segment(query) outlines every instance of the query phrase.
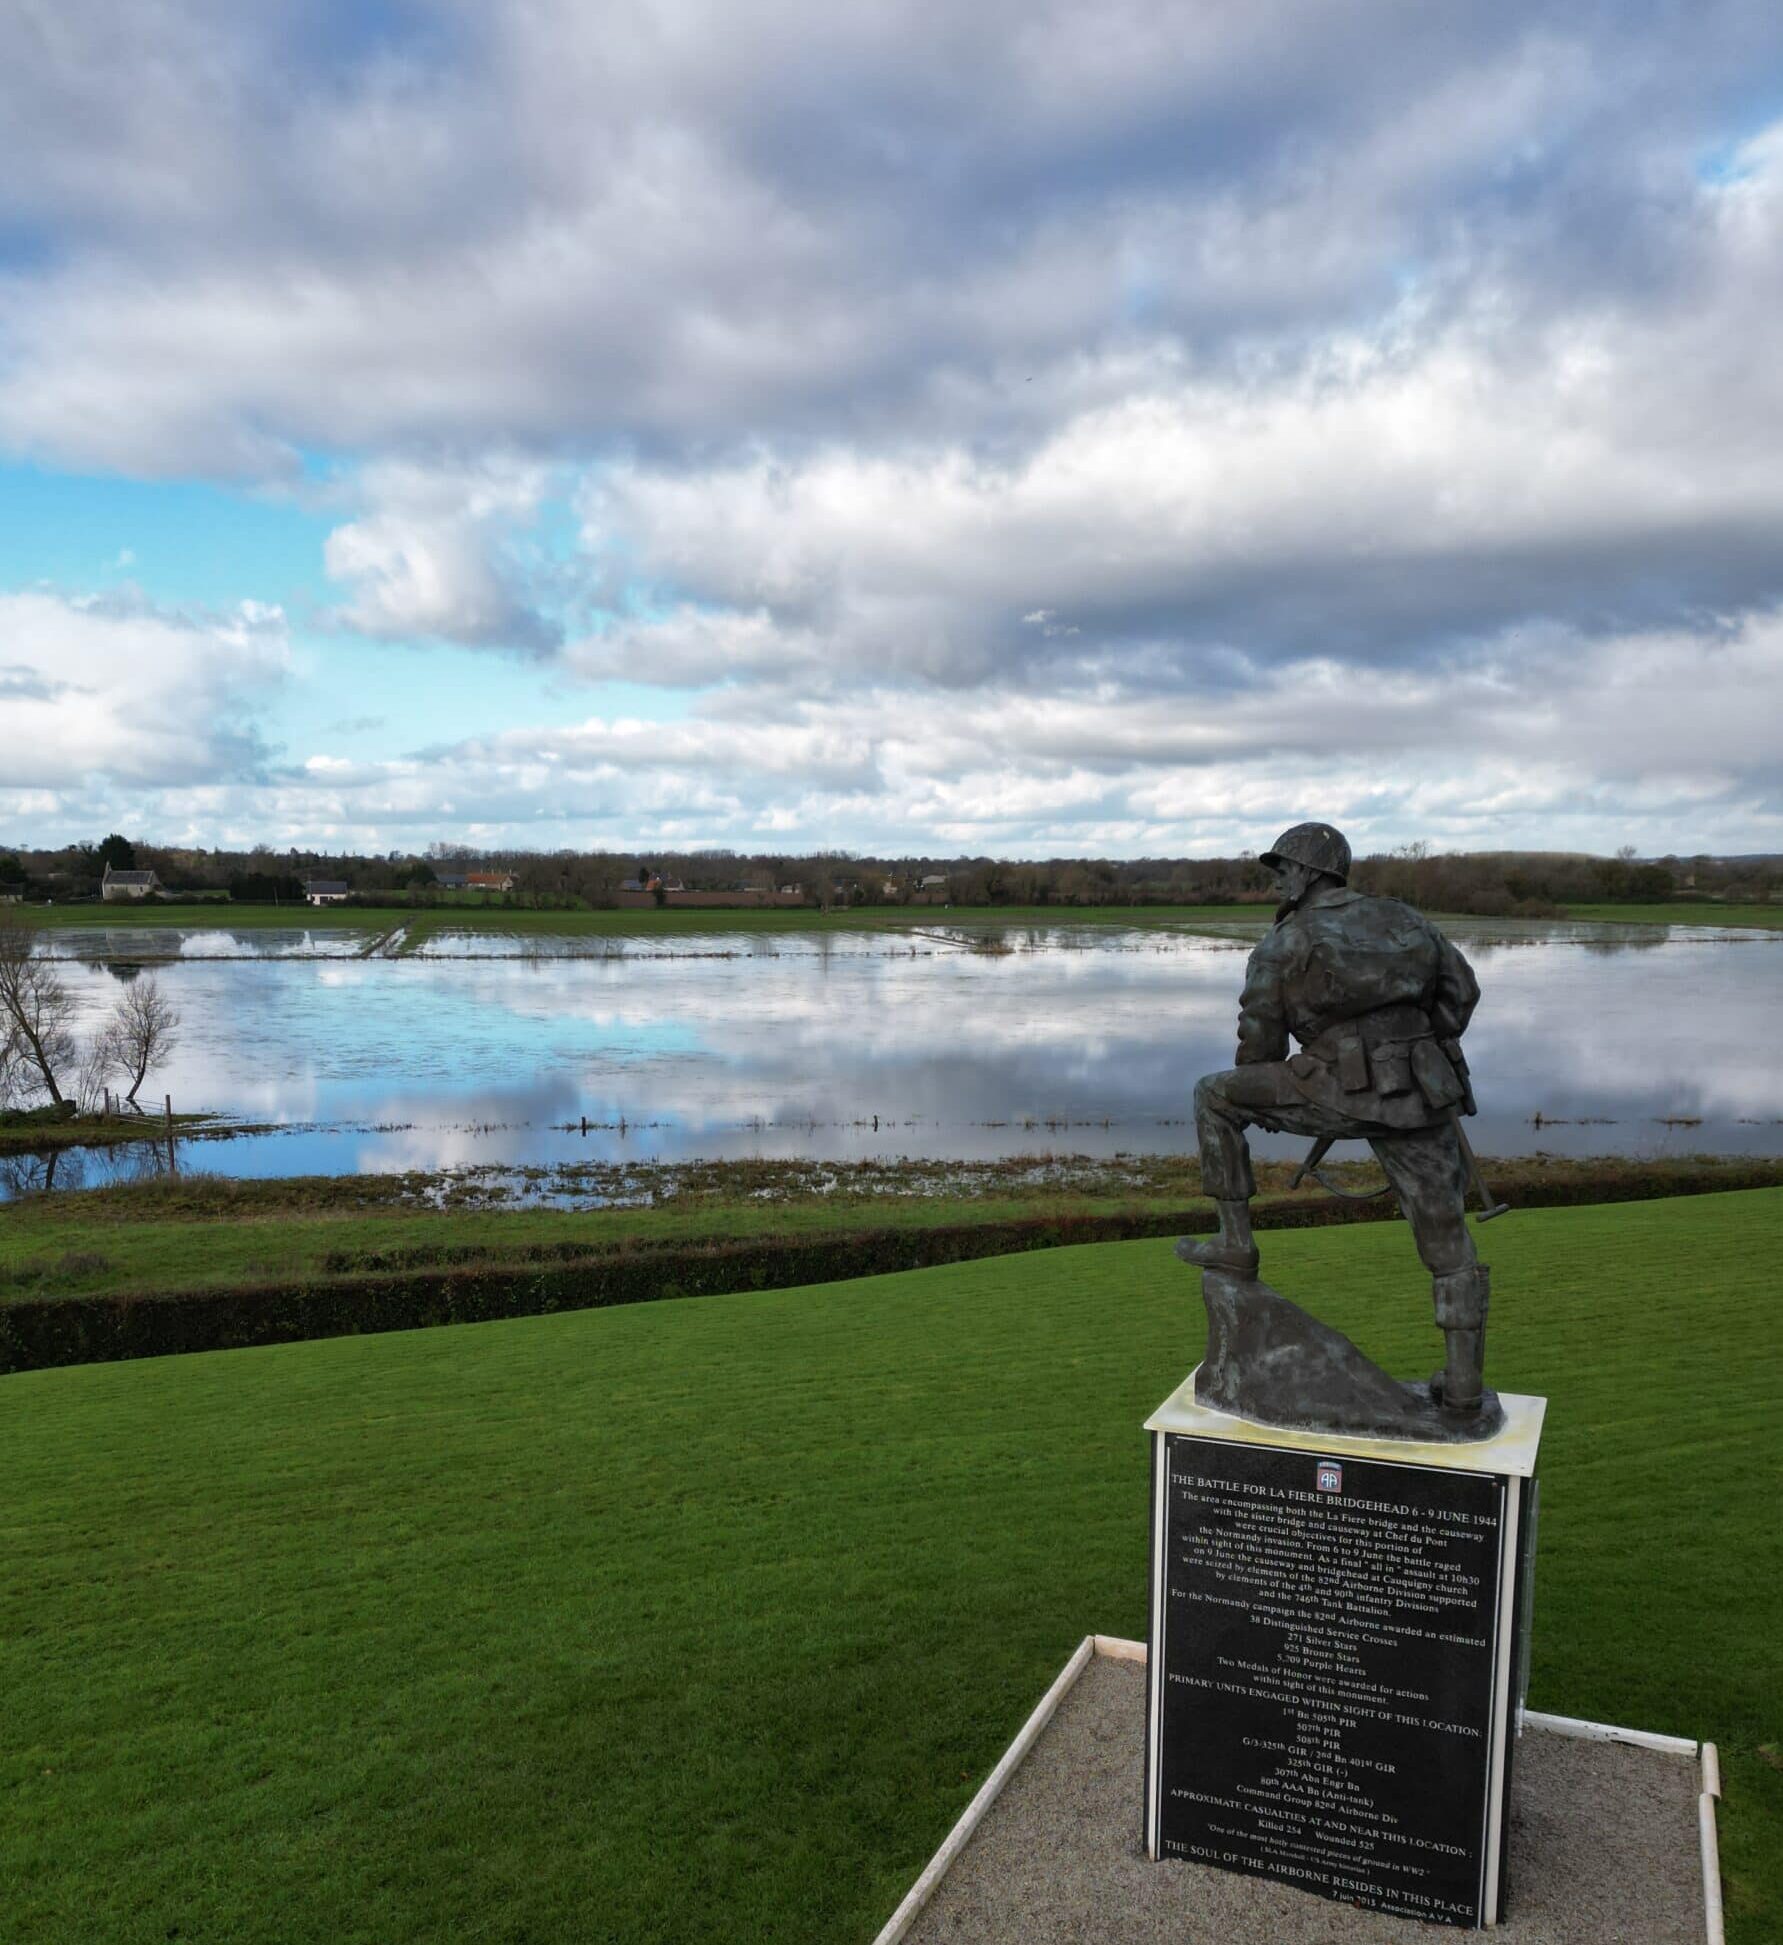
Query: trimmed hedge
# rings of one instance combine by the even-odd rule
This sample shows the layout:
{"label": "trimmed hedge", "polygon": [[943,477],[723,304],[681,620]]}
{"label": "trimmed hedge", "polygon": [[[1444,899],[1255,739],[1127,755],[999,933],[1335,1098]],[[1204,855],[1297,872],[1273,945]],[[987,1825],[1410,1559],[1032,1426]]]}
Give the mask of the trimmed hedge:
{"label": "trimmed hedge", "polygon": [[[18,1298],[0,1304],[0,1373],[326,1337],[476,1322],[653,1300],[815,1284],[1056,1246],[1207,1232],[1215,1215],[1205,1203],[1174,1211],[1029,1218],[929,1228],[881,1228],[827,1236],[754,1239],[686,1246],[629,1243],[594,1251],[569,1243],[490,1258],[448,1248],[426,1267],[398,1266],[314,1282],[166,1292]],[[1498,1185],[1525,1207],[1614,1202],[1783,1184],[1783,1162],[1757,1159],[1729,1164],[1625,1164],[1588,1177],[1497,1168]],[[1395,1201],[1387,1196],[1366,1204],[1328,1200],[1260,1201],[1258,1226],[1279,1228],[1398,1218]],[[393,1252],[387,1263],[434,1252]]]}

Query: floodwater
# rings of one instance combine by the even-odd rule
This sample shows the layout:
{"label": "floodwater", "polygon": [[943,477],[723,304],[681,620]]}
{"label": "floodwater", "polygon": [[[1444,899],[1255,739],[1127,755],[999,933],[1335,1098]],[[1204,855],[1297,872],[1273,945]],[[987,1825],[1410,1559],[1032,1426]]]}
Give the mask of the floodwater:
{"label": "floodwater", "polygon": [[[178,1048],[144,1093],[270,1130],[180,1145],[187,1166],[241,1176],[730,1157],[981,1159],[1049,1151],[1103,1156],[1191,1147],[1190,1096],[1197,1075],[1230,1064],[1237,997],[1254,929],[1214,937],[1180,928],[937,926],[924,931],[531,940],[517,935],[436,934],[418,952],[345,926],[226,932],[67,931],[48,935],[90,1028],[148,960],[183,1019]],[[1471,1132],[1482,1154],[1783,1153],[1782,934],[1690,928],[1511,925],[1482,921],[1450,927],[1477,969],[1485,995],[1467,1043],[1482,1111]],[[62,1156],[56,1185],[91,1184],[158,1165],[150,1149]],[[10,1190],[41,1185],[42,1162],[13,1163]],[[1305,1142],[1260,1135],[1259,1153],[1294,1155]]]}

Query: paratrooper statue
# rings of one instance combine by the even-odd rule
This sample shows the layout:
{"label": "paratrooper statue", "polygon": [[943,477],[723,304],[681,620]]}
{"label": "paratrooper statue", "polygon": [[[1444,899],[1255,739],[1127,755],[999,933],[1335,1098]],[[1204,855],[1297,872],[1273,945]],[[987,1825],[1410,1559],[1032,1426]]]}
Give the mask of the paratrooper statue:
{"label": "paratrooper statue", "polygon": [[1273,927],[1250,956],[1241,1001],[1235,1066],[1200,1079],[1194,1098],[1203,1187],[1219,1206],[1218,1235],[1180,1241],[1179,1256],[1242,1287],[1255,1285],[1259,1262],[1248,1207],[1256,1187],[1245,1134],[1248,1126],[1315,1137],[1313,1169],[1332,1140],[1367,1140],[1389,1180],[1433,1283],[1435,1318],[1445,1337],[1445,1366],[1416,1401],[1468,1436],[1455,1422],[1497,1407],[1482,1381],[1489,1280],[1465,1220],[1467,1187],[1479,1176],[1458,1117],[1476,1111],[1461,1042],[1480,995],[1466,958],[1423,915],[1403,903],[1349,889],[1350,846],[1331,825],[1305,822],[1285,832],[1263,857],[1282,893]]}

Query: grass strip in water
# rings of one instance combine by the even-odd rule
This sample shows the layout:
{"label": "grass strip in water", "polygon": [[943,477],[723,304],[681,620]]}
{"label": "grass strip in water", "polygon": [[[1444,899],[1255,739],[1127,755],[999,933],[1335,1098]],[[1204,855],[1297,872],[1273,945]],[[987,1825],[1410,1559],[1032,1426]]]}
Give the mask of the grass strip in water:
{"label": "grass strip in water", "polygon": [[[1200,1355],[1200,1306],[1166,1242],[1129,1242],[800,1290],[13,1377],[0,1382],[1,1675],[8,1698],[0,1846],[9,1938],[21,1945],[413,1945],[446,1937],[655,1945],[826,1945],[870,1938],[1084,1632],[1144,1632],[1147,1495],[1142,1418]],[[1783,1674],[1779,1339],[1767,1311],[1783,1234],[1783,1191],[1532,1214],[1494,1228],[1493,1381],[1550,1396],[1530,1703],[1539,1708],[1717,1740],[1724,1756],[1723,1851],[1733,1945],[1783,1931]],[[1374,1225],[1270,1238],[1269,1273],[1397,1370],[1429,1369],[1436,1337],[1402,1230]]]}
{"label": "grass strip in water", "polygon": [[1649,925],[1672,925],[1783,930],[1783,900],[1766,903],[1720,903],[1709,900],[1681,900],[1657,904],[1624,904],[1606,903],[1568,905],[1563,908],[1569,919],[1607,923]]}
{"label": "grass strip in water", "polygon": [[1104,925],[1120,926],[1177,925],[1187,921],[1268,916],[1265,904],[1028,907],[868,906],[822,910],[812,907],[539,908],[496,903],[474,904],[300,907],[199,902],[194,904],[25,906],[15,908],[29,924],[47,928],[191,931],[280,928],[359,931],[377,938],[405,925],[414,930],[403,951],[407,953],[438,932],[466,931],[525,935],[670,937],[721,932],[838,932],[967,926]]}
{"label": "grass strip in water", "polygon": [[[75,1117],[48,1107],[0,1112],[0,1154],[42,1154],[58,1150],[138,1145],[163,1140],[167,1129],[167,1115],[149,1108],[139,1113],[89,1114]],[[224,1123],[212,1115],[176,1112],[171,1118],[176,1135],[189,1138],[202,1133],[245,1132],[242,1124]]]}

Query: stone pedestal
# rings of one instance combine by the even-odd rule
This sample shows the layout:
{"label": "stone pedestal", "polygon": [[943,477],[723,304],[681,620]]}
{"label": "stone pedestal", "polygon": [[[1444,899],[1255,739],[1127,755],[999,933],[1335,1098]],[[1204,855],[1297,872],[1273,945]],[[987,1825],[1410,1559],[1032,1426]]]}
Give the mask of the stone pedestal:
{"label": "stone pedestal", "polygon": [[1262,1876],[1389,1913],[1466,1926],[1492,1926],[1505,1911],[1508,1887],[1505,1839],[1513,1746],[1523,1702],[1536,1513],[1536,1466],[1545,1399],[1503,1395],[1504,1425],[1494,1437],[1464,1446],[1313,1433],[1267,1426],[1198,1404],[1193,1374],[1151,1418],[1153,1499],[1145,1818],[1147,1852]]}

